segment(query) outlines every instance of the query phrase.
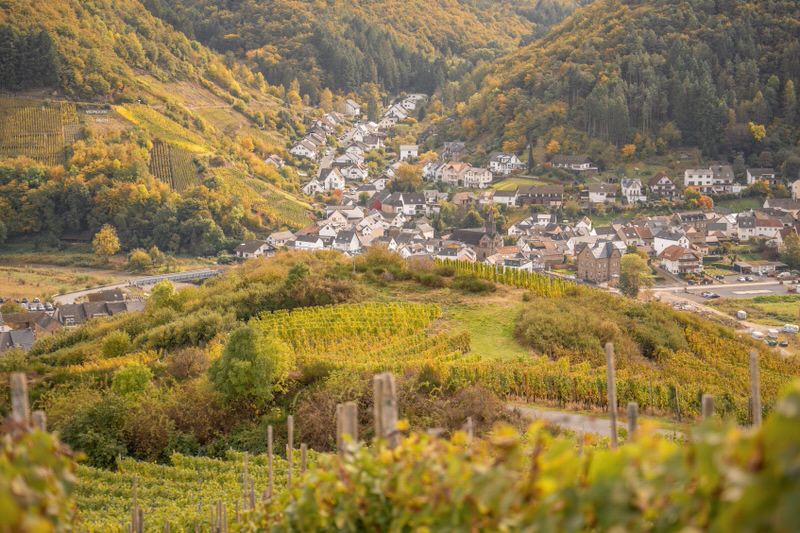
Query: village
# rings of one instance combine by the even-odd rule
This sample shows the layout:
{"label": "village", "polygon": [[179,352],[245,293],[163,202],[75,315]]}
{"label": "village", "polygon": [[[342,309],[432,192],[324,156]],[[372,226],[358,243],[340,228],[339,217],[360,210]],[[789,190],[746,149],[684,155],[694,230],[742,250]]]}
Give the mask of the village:
{"label": "village", "polygon": [[[728,282],[752,283],[754,276],[790,276],[788,265],[778,261],[788,235],[796,235],[800,222],[800,182],[785,185],[772,168],[747,168],[745,177],[737,180],[732,164],[720,163],[684,170],[682,174],[655,173],[650,179],[626,178],[585,179],[597,175],[598,168],[587,156],[554,154],[543,164],[582,178],[584,184],[547,183],[525,173],[531,167],[514,153],[492,153],[485,167],[471,166],[467,147],[462,141],[445,141],[436,154],[421,154],[417,144],[400,144],[377,176],[369,172],[366,160],[372,150],[386,151],[393,128],[412,114],[428,97],[414,93],[394,101],[378,123],[359,119],[362,111],[357,103],[348,99],[342,113],[327,113],[290,151],[295,157],[317,162],[317,174],[303,186],[304,194],[321,201],[318,221],[298,231],[278,231],[261,240],[243,242],[235,252],[241,258],[269,255],[280,249],[316,250],[331,249],[355,256],[372,246],[382,246],[403,256],[488,263],[502,268],[544,272],[612,289],[619,282],[621,256],[637,252],[648,258],[660,287],[682,287]],[[746,209],[714,208],[714,199],[743,196],[757,184],[769,190],[783,188],[786,197],[766,196]],[[480,224],[454,228],[442,224],[442,210],[450,207],[485,214]],[[421,171],[422,185],[409,193],[391,186],[403,164],[414,163]],[[595,215],[617,209],[621,216],[601,221]],[[338,130],[336,151],[325,143]],[[690,195],[700,199],[688,210],[686,199]],[[496,216],[508,222],[505,228],[498,227]],[[493,187],[511,181],[512,187]],[[286,164],[275,157],[272,164]]]}

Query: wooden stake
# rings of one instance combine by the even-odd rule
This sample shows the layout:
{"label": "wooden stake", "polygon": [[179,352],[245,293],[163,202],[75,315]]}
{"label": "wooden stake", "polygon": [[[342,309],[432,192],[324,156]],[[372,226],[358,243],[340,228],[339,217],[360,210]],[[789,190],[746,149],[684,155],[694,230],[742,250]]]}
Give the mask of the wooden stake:
{"label": "wooden stake", "polygon": [[301,446],[301,473],[305,473],[307,469],[307,451],[308,451],[306,443],[302,443]]}
{"label": "wooden stake", "polygon": [[474,425],[472,417],[471,416],[467,418],[466,425],[466,430],[468,438],[468,442],[471,444],[474,438]]}
{"label": "wooden stake", "polygon": [[638,425],[638,404],[635,402],[629,402],[627,406],[628,430],[628,437],[630,440],[634,440]]}
{"label": "wooden stake", "polygon": [[292,487],[292,480],[293,458],[293,448],[294,426],[294,420],[292,415],[287,416],[287,429],[288,433],[287,454],[287,485],[290,490]]}
{"label": "wooden stake", "polygon": [[40,410],[32,411],[32,419],[33,427],[39,430],[43,431],[47,431],[47,421],[45,412]]}
{"label": "wooden stake", "polygon": [[751,350],[749,360],[750,372],[751,405],[752,415],[752,423],[754,427],[759,427],[762,422],[762,413],[760,387],[760,375],[758,353],[756,350]]}
{"label": "wooden stake", "polygon": [[268,497],[271,498],[273,494],[273,428],[270,424],[268,427],[267,434],[268,444],[267,442],[268,452]]}
{"label": "wooden stake", "polygon": [[[340,454],[351,453],[354,449],[358,440],[357,404],[353,401],[337,405],[337,448]],[[345,435],[349,435],[349,439],[345,439]]]}
{"label": "wooden stake", "polygon": [[702,397],[702,417],[704,420],[708,419],[712,417],[714,413],[714,399],[713,395],[705,394]]}
{"label": "wooden stake", "polygon": [[605,345],[605,349],[607,370],[607,381],[608,403],[610,418],[610,430],[611,444],[612,448],[616,448],[618,443],[617,440],[617,401],[615,381],[615,372],[614,349],[613,344],[609,342]]}
{"label": "wooden stake", "polygon": [[[375,431],[375,439],[384,439],[385,435],[382,425],[382,421],[383,417],[382,413],[383,401],[383,378],[381,373],[377,375],[373,376],[373,391],[374,395],[373,400],[373,411]],[[338,405],[337,407],[337,422],[338,420]],[[337,427],[337,435],[340,433]]]}
{"label": "wooden stake", "polygon": [[10,386],[12,410],[11,415],[12,421],[27,428],[30,424],[30,411],[28,397],[27,379],[24,373],[19,372],[15,372],[10,374]]}
{"label": "wooden stake", "polygon": [[400,441],[400,435],[396,428],[398,417],[398,410],[395,381],[394,376],[390,373],[382,373],[375,377],[381,381],[380,389],[379,426],[381,431],[380,436],[386,439],[389,447],[392,448],[396,447]]}

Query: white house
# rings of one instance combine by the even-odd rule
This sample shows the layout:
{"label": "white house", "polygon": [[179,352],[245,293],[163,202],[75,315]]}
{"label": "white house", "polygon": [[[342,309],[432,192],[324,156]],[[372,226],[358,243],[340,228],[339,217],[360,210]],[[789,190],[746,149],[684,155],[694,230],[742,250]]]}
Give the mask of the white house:
{"label": "white house", "polygon": [[662,251],[658,256],[662,268],[675,275],[694,273],[703,273],[703,262],[701,254],[688,248],[675,245],[671,245]]}
{"label": "white house", "polygon": [[303,139],[292,147],[289,151],[292,154],[298,157],[307,158],[307,159],[316,160],[317,156],[317,149],[315,145],[311,142],[305,139]]}
{"label": "white house", "polygon": [[302,235],[295,238],[294,245],[295,249],[302,250],[320,250],[324,248],[324,243],[322,239],[319,235]]}
{"label": "white house", "polygon": [[355,181],[365,181],[368,177],[368,170],[365,165],[361,164],[353,164],[348,166],[347,166],[340,169],[341,174],[347,179]]}
{"label": "white house", "polygon": [[704,169],[686,169],[684,175],[684,187],[693,187],[702,192],[711,192],[714,182],[713,173],[709,167]]}
{"label": "white house", "polygon": [[359,251],[361,248],[361,244],[355,231],[351,230],[341,230],[336,236],[333,242],[333,248],[340,251],[353,253]]}
{"label": "white house", "polygon": [[620,183],[621,194],[627,204],[632,204],[645,202],[646,198],[641,180],[639,179],[622,179]]}
{"label": "white house", "polygon": [[509,191],[505,191],[499,190],[494,192],[493,201],[495,204],[504,205],[510,207],[516,206],[518,199],[518,195],[516,189]]}
{"label": "white house", "polygon": [[752,185],[757,181],[765,181],[768,185],[773,186],[778,183],[774,169],[768,168],[748,168],[746,172],[747,182],[748,185]]}
{"label": "white house", "polygon": [[408,118],[409,115],[407,110],[401,105],[395,104],[388,109],[384,115],[384,117],[393,117],[398,121],[402,121]]}
{"label": "white house", "polygon": [[441,182],[454,186],[469,188],[487,188],[491,183],[493,178],[491,173],[487,169],[474,167],[466,163],[456,162],[451,162],[444,165],[441,170]]}
{"label": "white house", "polygon": [[524,170],[526,166],[515,154],[509,153],[494,153],[489,160],[489,169],[492,174],[506,176],[512,173]]}
{"label": "white house", "polygon": [[418,145],[399,145],[399,160],[404,161],[410,159],[414,159],[418,157]]}
{"label": "white house", "polygon": [[564,168],[570,170],[582,172],[585,171],[597,170],[597,167],[593,166],[591,160],[586,156],[556,155],[550,161],[553,167],[558,168]]}
{"label": "white house", "polygon": [[776,218],[766,217],[759,217],[748,215],[739,215],[737,219],[738,225],[738,239],[741,241],[747,241],[751,238],[758,238],[773,239],[777,237],[784,226],[782,222]]}
{"label": "white house", "polygon": [[656,256],[660,256],[663,251],[671,246],[676,246],[687,249],[690,249],[690,242],[688,238],[684,233],[677,231],[664,230],[655,235],[653,243],[653,249]]}
{"label": "white house", "polygon": [[281,231],[279,232],[274,232],[268,236],[266,242],[274,247],[281,247],[287,245],[285,244],[295,238],[294,234],[290,231]]}
{"label": "white house", "polygon": [[337,168],[330,168],[322,171],[319,178],[320,183],[321,183],[326,191],[339,190],[343,190],[345,187],[345,178]]}
{"label": "white house", "polygon": [[730,192],[736,193],[742,191],[742,186],[734,183],[734,174],[731,165],[713,165],[709,168],[687,169],[684,173],[684,187],[693,187],[705,194],[729,193]]}
{"label": "white house", "polygon": [[326,189],[322,183],[316,179],[312,179],[301,188],[302,192],[308,196],[314,196],[315,194],[325,192]]}
{"label": "white house", "polygon": [[378,128],[383,131],[389,130],[397,124],[398,120],[395,116],[388,116],[382,118],[378,123]]}
{"label": "white house", "polygon": [[235,252],[236,256],[240,258],[246,259],[272,255],[274,253],[274,249],[271,245],[264,241],[258,240],[250,240],[242,243],[236,247]]}
{"label": "white house", "polygon": [[800,200],[800,180],[795,180],[791,185],[791,195],[793,200]]}
{"label": "white house", "polygon": [[346,99],[343,105],[343,111],[347,116],[355,117],[361,115],[361,107],[358,103],[351,99]]}

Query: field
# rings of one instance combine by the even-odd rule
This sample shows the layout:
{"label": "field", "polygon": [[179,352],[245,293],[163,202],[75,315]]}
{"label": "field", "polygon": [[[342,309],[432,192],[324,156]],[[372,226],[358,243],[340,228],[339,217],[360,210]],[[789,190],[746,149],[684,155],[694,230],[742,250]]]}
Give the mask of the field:
{"label": "field", "polygon": [[75,105],[64,102],[53,102],[15,98],[0,98],[0,157],[26,156],[50,165],[64,164],[66,146],[76,140],[79,132],[79,122]]}
{"label": "field", "polygon": [[150,172],[160,180],[179,192],[199,183],[198,171],[191,154],[185,150],[160,141],[155,141],[151,153]]}
{"label": "field", "polygon": [[740,212],[762,207],[764,202],[764,199],[760,197],[746,197],[729,200],[720,200],[715,202],[715,208],[723,208],[731,210],[733,212]]}
{"label": "field", "polygon": [[62,293],[109,284],[126,279],[124,273],[118,271],[68,267],[24,265],[26,266],[0,266],[0,297],[8,299],[20,299],[26,296],[29,300],[38,297],[44,299]]}
{"label": "field", "polygon": [[794,295],[766,295],[747,299],[720,299],[707,302],[708,305],[734,316],[737,311],[743,310],[748,313],[748,321],[761,324],[775,326],[782,326],[787,323],[794,324],[800,320],[800,296]]}
{"label": "field", "polygon": [[500,191],[512,191],[521,186],[542,185],[546,184],[546,182],[532,178],[516,177],[508,177],[492,185],[491,188]]}
{"label": "field", "polygon": [[155,137],[194,154],[204,154],[210,151],[205,139],[199,135],[187,129],[153,109],[145,105],[131,104],[122,106],[115,106],[115,111],[132,123],[151,133]]}

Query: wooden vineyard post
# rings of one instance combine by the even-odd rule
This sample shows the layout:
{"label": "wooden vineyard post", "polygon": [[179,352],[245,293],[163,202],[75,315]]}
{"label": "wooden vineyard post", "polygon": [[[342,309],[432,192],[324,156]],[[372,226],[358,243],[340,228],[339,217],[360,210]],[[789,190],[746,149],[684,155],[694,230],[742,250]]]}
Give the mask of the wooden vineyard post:
{"label": "wooden vineyard post", "polygon": [[762,422],[762,413],[760,387],[760,382],[758,352],[755,350],[751,350],[749,359],[750,373],[750,388],[751,395],[752,425],[755,427],[759,427]]}
{"label": "wooden vineyard post", "polygon": [[467,418],[466,425],[466,430],[468,438],[468,443],[472,444],[474,437],[474,424],[473,419],[471,416]]}
{"label": "wooden vineyard post", "polygon": [[47,420],[45,412],[40,410],[32,411],[32,421],[33,427],[39,430],[43,431],[47,431]]}
{"label": "wooden vineyard post", "polygon": [[290,490],[292,486],[293,452],[294,423],[292,414],[287,417],[287,435],[288,433],[287,442],[287,486]]}
{"label": "wooden vineyard post", "polygon": [[374,393],[376,438],[386,438],[389,448],[394,448],[400,443],[400,436],[396,428],[398,420],[398,408],[395,382],[392,374],[387,372],[374,376]]}
{"label": "wooden vineyard post", "polygon": [[605,345],[605,349],[607,372],[607,381],[608,403],[610,418],[610,430],[611,444],[612,448],[616,448],[618,443],[617,440],[617,401],[615,379],[615,374],[614,349],[613,344],[609,342]]}
{"label": "wooden vineyard post", "polygon": [[308,448],[306,443],[302,443],[301,446],[301,473],[305,473],[307,469],[307,452]]}
{"label": "wooden vineyard post", "polygon": [[709,419],[713,416],[714,412],[714,399],[713,395],[705,394],[702,397],[702,416],[703,420]]}
{"label": "wooden vineyard post", "polygon": [[638,424],[638,404],[635,402],[629,402],[627,406],[628,428],[628,437],[631,441],[635,438],[635,434],[637,430]]}
{"label": "wooden vineyard post", "polygon": [[[337,405],[337,448],[340,455],[352,453],[355,449],[358,439],[358,431],[357,404],[352,401]],[[349,439],[344,437],[349,435]]]}
{"label": "wooden vineyard post", "polygon": [[12,408],[11,417],[12,421],[26,429],[30,427],[30,410],[28,400],[28,396],[27,379],[24,373],[20,372],[15,372],[10,375],[9,381],[11,397],[11,404]]}
{"label": "wooden vineyard post", "polygon": [[269,425],[267,431],[267,436],[268,442],[267,441],[268,454],[268,485],[267,494],[269,498],[272,498],[273,492],[273,429],[272,425]]}

